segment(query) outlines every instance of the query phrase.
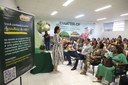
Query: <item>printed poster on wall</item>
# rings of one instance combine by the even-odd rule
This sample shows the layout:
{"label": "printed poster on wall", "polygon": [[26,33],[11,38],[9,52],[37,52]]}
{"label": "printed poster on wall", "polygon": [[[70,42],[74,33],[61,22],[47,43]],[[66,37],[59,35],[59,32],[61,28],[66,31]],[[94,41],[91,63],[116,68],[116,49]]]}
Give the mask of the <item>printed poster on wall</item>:
{"label": "printed poster on wall", "polygon": [[87,23],[88,22],[83,23],[85,22],[81,23],[83,22],[79,22],[67,21],[62,20],[60,21],[47,21],[50,23],[51,27],[51,28],[49,32],[52,37],[54,34],[54,27],[58,25],[59,27],[60,25],[61,31],[65,31],[65,32],[69,33],[70,36],[73,32],[77,32],[80,36],[82,33],[86,33],[90,35],[89,36],[90,38],[94,37],[93,34],[93,32],[95,28],[95,23],[91,22]]}
{"label": "printed poster on wall", "polygon": [[44,32],[41,33],[38,28],[40,27],[36,26],[39,24],[39,22],[43,23],[41,24],[42,28],[40,29],[43,29],[47,27],[46,25],[45,27],[46,23],[50,25],[50,31],[49,29],[48,34],[50,34],[51,38],[51,44],[53,40],[52,39],[54,38],[52,38],[54,35],[54,30],[55,26],[60,26],[61,30],[60,34],[62,32],[67,34],[66,37],[68,34],[70,40],[72,37],[78,37],[76,38],[80,37],[81,39],[85,39],[85,37],[91,38],[89,39],[95,38],[94,34],[95,24],[94,22],[76,22],[72,21],[58,20],[51,20],[37,19],[37,21],[35,21],[36,27],[35,34],[35,38],[36,36],[35,41],[35,47],[38,48],[39,48],[39,47],[43,42],[42,43],[43,39],[43,38],[42,36],[46,33]]}
{"label": "printed poster on wall", "polygon": [[33,63],[34,47],[34,16],[23,12],[18,11],[5,7],[0,7],[0,85],[4,85],[10,82],[20,76],[24,73],[29,70],[33,67]]}

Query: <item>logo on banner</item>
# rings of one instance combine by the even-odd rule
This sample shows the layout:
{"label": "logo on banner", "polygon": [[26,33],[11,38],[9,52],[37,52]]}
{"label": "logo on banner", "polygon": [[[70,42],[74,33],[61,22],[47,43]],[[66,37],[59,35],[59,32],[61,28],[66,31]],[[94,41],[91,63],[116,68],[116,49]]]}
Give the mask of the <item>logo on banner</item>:
{"label": "logo on banner", "polygon": [[32,17],[21,14],[20,16],[20,20],[23,21],[30,21],[30,20]]}

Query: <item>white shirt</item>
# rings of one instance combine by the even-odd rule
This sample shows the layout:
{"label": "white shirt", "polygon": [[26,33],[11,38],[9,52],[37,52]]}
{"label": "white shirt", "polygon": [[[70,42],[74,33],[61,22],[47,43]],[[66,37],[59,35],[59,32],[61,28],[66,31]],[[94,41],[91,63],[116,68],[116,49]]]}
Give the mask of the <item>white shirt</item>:
{"label": "white shirt", "polygon": [[85,45],[87,44],[84,44],[82,50],[81,54],[83,55],[87,55],[86,56],[93,52],[93,49],[91,45],[89,44]]}

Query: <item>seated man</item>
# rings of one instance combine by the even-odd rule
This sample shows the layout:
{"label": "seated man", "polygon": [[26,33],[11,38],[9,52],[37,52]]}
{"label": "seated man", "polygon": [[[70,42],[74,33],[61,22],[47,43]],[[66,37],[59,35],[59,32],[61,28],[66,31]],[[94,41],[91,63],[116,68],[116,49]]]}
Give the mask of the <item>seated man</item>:
{"label": "seated man", "polygon": [[77,58],[75,59],[83,59],[85,57],[82,58],[83,54],[82,56],[79,52],[75,51],[67,51],[69,52],[64,52],[64,55],[68,57],[67,58],[69,62],[67,65],[72,65],[71,58],[71,56]]}
{"label": "seated man", "polygon": [[39,49],[40,49],[40,53],[36,53],[34,57],[34,63],[36,67],[34,68],[30,71],[32,74],[41,73],[51,72],[53,69],[52,61],[51,56],[51,54],[50,53],[45,51],[45,46],[41,45]]}
{"label": "seated man", "polygon": [[76,46],[75,44],[76,48],[76,49],[72,46],[74,45],[70,43],[67,47],[66,51],[67,49],[67,51],[64,52],[64,56],[66,56],[68,61],[68,64],[66,65],[72,65],[71,58],[71,56],[77,58],[79,58],[81,56],[77,50],[79,49],[77,44]]}
{"label": "seated man", "polygon": [[[81,58],[76,59],[76,61],[73,68],[70,70],[75,70],[78,64],[79,59],[83,59],[84,61],[84,65],[85,63],[83,71],[82,70],[81,74],[86,74],[87,70],[87,69],[89,65],[90,56],[93,50],[92,46],[90,44],[90,39],[88,38],[86,39],[85,40],[85,44],[83,46],[81,53],[79,54],[80,56],[79,57]],[[84,58],[85,58],[85,59],[84,60]]]}

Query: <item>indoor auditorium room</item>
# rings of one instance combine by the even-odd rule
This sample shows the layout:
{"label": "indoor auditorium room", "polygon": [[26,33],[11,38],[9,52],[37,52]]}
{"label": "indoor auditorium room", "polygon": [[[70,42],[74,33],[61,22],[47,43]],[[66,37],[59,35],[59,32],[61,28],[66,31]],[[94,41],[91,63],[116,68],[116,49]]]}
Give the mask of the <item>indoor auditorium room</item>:
{"label": "indoor auditorium room", "polygon": [[0,85],[128,85],[128,0],[0,0]]}

